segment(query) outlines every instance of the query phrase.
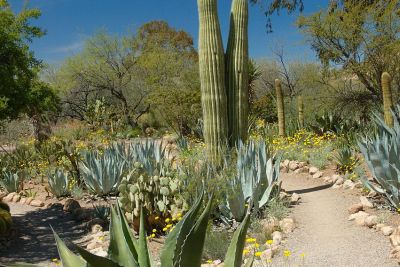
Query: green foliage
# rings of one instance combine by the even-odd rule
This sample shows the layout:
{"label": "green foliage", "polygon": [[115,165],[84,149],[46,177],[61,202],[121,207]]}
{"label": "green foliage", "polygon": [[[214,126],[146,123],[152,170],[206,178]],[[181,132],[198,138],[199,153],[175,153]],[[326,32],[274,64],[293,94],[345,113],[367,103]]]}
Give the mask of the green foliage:
{"label": "green foliage", "polygon": [[66,171],[62,169],[55,169],[54,172],[49,172],[47,177],[48,177],[49,188],[50,188],[51,193],[57,197],[61,197],[69,195],[69,190],[70,174]]}
{"label": "green foliage", "polygon": [[337,167],[338,172],[344,174],[351,173],[356,167],[359,161],[354,150],[348,146],[341,146],[343,147],[339,147],[336,153],[335,158],[335,163]]}
{"label": "green foliage", "polygon": [[123,178],[118,188],[120,195],[119,202],[123,210],[127,212],[127,217],[130,222],[139,217],[140,209],[144,208],[147,214],[160,216],[165,218],[171,216],[175,219],[179,213],[181,214],[188,209],[187,205],[184,199],[180,194],[181,187],[180,182],[178,179],[172,177],[170,173],[166,172],[165,173],[161,172],[152,174],[154,172],[147,172],[143,165],[138,162],[134,163],[134,169],[127,175],[129,176]]}
{"label": "green foliage", "polygon": [[[367,177],[360,177],[365,187],[369,190],[374,191],[385,196],[391,205],[397,209],[400,208],[400,163],[399,159],[400,143],[400,122],[397,116],[393,116],[394,118],[394,125],[391,129],[379,116],[375,116],[375,121],[379,130],[375,136],[363,138],[359,143],[360,149],[370,170],[377,185],[369,181]],[[400,107],[397,107],[396,115],[400,113]]]}
{"label": "green foliage", "polygon": [[232,237],[231,233],[225,230],[216,230],[210,229],[207,233],[205,241],[204,250],[204,258],[212,260],[217,259],[223,259],[225,255],[229,245],[229,241]]}
{"label": "green foliage", "polygon": [[108,221],[111,215],[111,208],[109,206],[93,204],[94,210],[94,216],[97,218],[99,218],[105,221]]}
{"label": "green foliage", "polygon": [[281,220],[285,218],[289,214],[290,210],[289,211],[290,202],[284,199],[278,198],[273,198],[268,204],[264,212],[264,213],[266,217],[271,219],[276,218],[277,220]]}
{"label": "green foliage", "polygon": [[10,209],[9,205],[1,201],[0,202],[0,209],[6,210],[6,211],[10,212]]}
{"label": "green foliage", "polygon": [[115,192],[125,172],[126,160],[118,154],[116,150],[111,149],[107,149],[102,153],[95,151],[88,151],[83,153],[83,159],[80,165],[80,169],[85,183],[92,192],[100,196],[107,195]]}
{"label": "green foliage", "polygon": [[14,192],[20,192],[23,188],[23,177],[20,173],[16,173],[6,170],[3,169],[1,173],[0,185],[9,193]]}
{"label": "green foliage", "polygon": [[[11,228],[12,224],[12,220],[11,215],[8,207],[8,210],[6,209],[1,208],[2,207],[5,205],[1,205],[0,207],[0,237],[8,233]],[[3,202],[2,204],[4,204]]]}

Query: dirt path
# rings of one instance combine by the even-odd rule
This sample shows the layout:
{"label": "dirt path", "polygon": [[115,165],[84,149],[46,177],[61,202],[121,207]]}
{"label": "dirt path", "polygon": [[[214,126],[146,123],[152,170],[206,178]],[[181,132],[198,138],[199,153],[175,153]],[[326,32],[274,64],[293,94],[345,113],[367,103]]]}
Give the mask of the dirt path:
{"label": "dirt path", "polygon": [[62,207],[55,207],[44,209],[35,208],[30,206],[13,203],[10,206],[14,222],[18,231],[16,239],[12,241],[11,247],[5,251],[0,251],[0,265],[9,263],[22,262],[33,263],[40,264],[47,267],[53,258],[58,258],[58,254],[50,224],[63,240],[68,241],[75,241],[80,239],[87,232],[84,224],[79,224],[74,221],[70,215],[63,212]]}
{"label": "dirt path", "polygon": [[[399,266],[389,259],[390,245],[389,239],[381,234],[367,228],[358,226],[347,220],[349,215],[347,209],[350,205],[358,202],[357,196],[348,191],[344,192],[340,189],[333,189],[325,185],[319,180],[317,181],[305,175],[293,174],[288,174],[283,177],[284,188],[289,191],[296,192],[301,195],[301,203],[293,209],[293,216],[297,222],[297,229],[288,237],[287,242],[284,246],[293,254],[289,257],[291,262],[290,266],[325,267],[354,267]],[[300,265],[301,252],[305,254],[305,265]],[[277,266],[282,266],[283,257],[281,255],[273,260],[281,263]]]}

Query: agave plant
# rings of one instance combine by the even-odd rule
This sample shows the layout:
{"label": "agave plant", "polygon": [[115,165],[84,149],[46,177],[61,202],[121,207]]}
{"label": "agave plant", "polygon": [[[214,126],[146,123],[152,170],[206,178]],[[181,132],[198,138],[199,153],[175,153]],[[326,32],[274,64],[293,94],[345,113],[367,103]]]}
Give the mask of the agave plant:
{"label": "agave plant", "polygon": [[[146,239],[146,233],[144,223],[144,213],[142,209],[140,219],[139,239],[134,238],[126,220],[119,207],[111,207],[110,239],[110,243],[108,251],[108,258],[97,256],[78,246],[74,245],[80,256],[77,255],[70,251],[61,239],[54,233],[61,261],[65,267],[108,266],[139,267],[148,267],[157,266],[151,261],[152,257],[149,251]],[[161,266],[165,267],[186,266],[200,267],[201,263],[205,237],[211,209],[211,199],[203,211],[199,216],[203,200],[203,193],[195,204],[168,235],[160,255]],[[250,221],[250,216],[248,213],[245,219],[235,232],[225,258],[225,267],[237,267],[241,266],[242,262],[243,249],[245,245],[246,234]],[[252,267],[253,258],[246,263],[246,266]]]}
{"label": "agave plant", "polygon": [[[377,125],[378,129],[377,133],[371,138],[363,138],[359,143],[359,147],[372,174],[375,181],[378,185],[374,184],[365,177],[361,177],[361,180],[366,188],[372,191],[374,191],[385,196],[392,206],[393,206],[397,209],[400,208],[400,126],[400,122],[397,116],[393,116],[394,120],[394,124],[393,128],[387,126],[383,119],[376,115],[375,115],[374,119]],[[400,106],[398,106],[396,114],[400,114]]]}
{"label": "agave plant", "polygon": [[66,171],[62,169],[57,169],[53,172],[49,172],[47,176],[48,176],[48,180],[49,186],[51,193],[57,197],[60,197],[69,195],[68,184],[69,186],[69,173]]}
{"label": "agave plant", "polygon": [[242,221],[245,216],[246,210],[246,204],[251,203],[256,210],[265,206],[270,199],[274,188],[279,185],[278,181],[280,172],[280,159],[273,156],[269,156],[268,149],[265,141],[260,141],[256,142],[251,140],[246,144],[240,143],[237,149],[237,154],[236,175],[232,180],[231,185],[232,189],[232,193],[227,196],[227,205],[233,216],[238,221]]}
{"label": "agave plant", "polygon": [[14,173],[10,171],[3,169],[2,173],[2,177],[0,180],[0,186],[4,188],[8,193],[14,192],[18,192],[22,190],[23,182],[23,177],[20,172]]}
{"label": "agave plant", "polygon": [[106,149],[101,155],[99,152],[90,151],[83,154],[84,160],[81,162],[80,167],[83,179],[90,190],[100,196],[106,195],[114,192],[117,188],[122,178],[126,171],[126,160],[119,156],[115,150],[110,149]]}

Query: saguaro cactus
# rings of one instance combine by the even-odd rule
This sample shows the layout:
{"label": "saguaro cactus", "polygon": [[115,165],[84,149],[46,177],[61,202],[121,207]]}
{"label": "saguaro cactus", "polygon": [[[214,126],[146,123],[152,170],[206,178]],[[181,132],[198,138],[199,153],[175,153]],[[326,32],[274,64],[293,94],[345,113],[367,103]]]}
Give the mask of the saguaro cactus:
{"label": "saguaro cactus", "polygon": [[217,11],[217,0],[198,0],[199,24],[200,24],[199,35],[199,60],[202,103],[203,116],[204,126],[203,133],[209,154],[212,160],[217,160],[219,157],[219,150],[226,144],[228,128],[227,111],[227,100],[225,82],[224,52]]}
{"label": "saguaro cactus", "polygon": [[248,85],[249,73],[248,69],[249,65],[248,40],[248,0],[233,0],[232,4],[230,22],[230,29],[226,54],[226,80],[228,103],[228,133],[231,145],[236,144],[238,140],[244,141],[247,139],[248,125],[248,118],[249,100]]}
{"label": "saguaro cactus", "polygon": [[301,95],[299,95],[297,101],[298,101],[297,105],[298,103],[298,118],[300,127],[304,127],[304,103],[303,96]]}
{"label": "saguaro cactus", "polygon": [[279,136],[285,136],[285,120],[284,101],[283,95],[281,82],[278,78],[277,80],[276,78],[275,83],[276,94],[277,106],[278,123],[279,127]]}
{"label": "saguaro cactus", "polygon": [[393,104],[391,88],[391,77],[389,73],[385,72],[384,72],[381,77],[383,96],[384,116],[385,123],[390,127],[393,127],[393,123],[392,110]]}

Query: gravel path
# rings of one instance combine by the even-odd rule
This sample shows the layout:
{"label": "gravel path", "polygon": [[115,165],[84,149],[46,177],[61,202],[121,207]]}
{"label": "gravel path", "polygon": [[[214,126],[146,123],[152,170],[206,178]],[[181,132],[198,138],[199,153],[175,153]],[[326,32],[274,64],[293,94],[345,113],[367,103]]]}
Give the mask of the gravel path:
{"label": "gravel path", "polygon": [[[285,174],[283,178],[283,188],[289,191],[296,192],[301,195],[301,203],[294,207],[292,216],[295,218],[297,229],[288,237],[285,248],[291,251],[290,262],[290,266],[325,267],[351,267],[400,266],[393,261],[389,259],[390,245],[389,239],[381,234],[364,227],[356,226],[354,222],[349,222],[347,219],[349,215],[347,209],[350,205],[359,202],[358,198],[354,192],[333,189],[323,184],[320,180],[316,181],[306,175],[292,174]],[[274,266],[287,266],[282,263],[282,252],[274,261]],[[305,254],[304,265],[302,265],[301,257],[301,253]]]}
{"label": "gravel path", "polygon": [[63,240],[67,242],[79,240],[87,232],[84,224],[79,224],[72,220],[71,215],[67,214],[62,211],[62,206],[41,209],[26,205],[22,205],[17,203],[9,203],[16,228],[18,232],[16,239],[12,241],[11,247],[4,251],[0,251],[0,265],[9,263],[22,262],[39,264],[45,266],[52,266],[51,259],[58,258],[57,248],[55,244],[54,237],[50,225],[58,233]]}

